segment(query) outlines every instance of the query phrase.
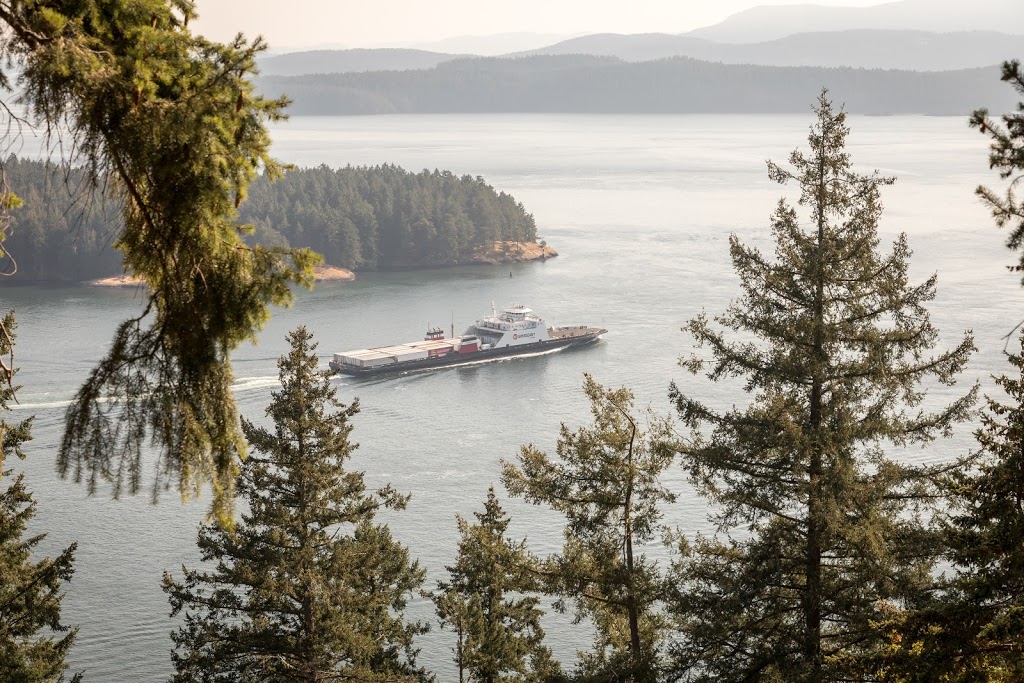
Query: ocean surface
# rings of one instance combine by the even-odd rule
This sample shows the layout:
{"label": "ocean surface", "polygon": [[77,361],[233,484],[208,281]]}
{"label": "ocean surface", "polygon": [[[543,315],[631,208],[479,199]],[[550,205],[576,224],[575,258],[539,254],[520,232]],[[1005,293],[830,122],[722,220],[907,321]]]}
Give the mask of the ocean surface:
{"label": "ocean surface", "polygon": [[[536,218],[539,234],[561,254],[547,262],[358,275],[356,282],[323,284],[298,295],[293,307],[275,311],[258,344],[241,346],[233,356],[239,409],[249,419],[264,419],[288,330],[303,324],[314,333],[324,365],[331,352],[417,340],[430,325],[461,330],[492,307],[518,302],[532,307],[550,324],[592,323],[610,331],[592,346],[545,355],[380,379],[334,379],[342,400],[361,400],[353,437],[362,444],[352,462],[374,487],[388,482],[413,495],[408,510],[384,518],[427,570],[431,588],[454,559],[457,515],[479,510],[492,483],[514,519],[510,531],[542,555],[559,547],[562,521],[554,514],[505,496],[499,481],[501,459],[513,459],[523,443],[553,451],[559,424],[583,425],[590,415],[581,388],[584,371],[606,385],[631,387],[639,405],[667,415],[669,382],[717,406],[747,401],[739,383],[716,385],[683,372],[676,360],[693,352],[682,325],[703,310],[718,314],[740,290],[726,251],[729,234],[771,252],[768,218],[780,197],[795,199],[795,188],[775,185],[766,176],[765,159],[783,162],[795,147],[805,147],[812,114],[804,116],[587,116],[531,115],[294,118],[274,131],[276,157],[299,165],[396,164],[411,170],[438,168],[483,177],[497,189],[514,194]],[[65,404],[109,343],[118,322],[141,309],[143,295],[133,290],[4,287],[0,307],[15,307],[19,322],[16,356],[21,404],[15,417],[37,416],[24,467],[40,508],[31,531],[49,533],[41,549],[50,554],[76,540],[79,544],[74,580],[67,587],[63,619],[81,629],[70,661],[90,681],[164,682],[171,672],[168,605],[159,585],[162,573],[196,562],[195,534],[209,501],[182,502],[174,491],[143,492],[114,501],[105,489],[89,497],[84,485],[55,475],[55,456]],[[899,180],[884,192],[883,244],[905,231],[914,250],[911,272],[916,282],[938,272],[938,295],[930,308],[946,348],[972,328],[979,350],[958,387],[932,392],[936,403],[1002,371],[1005,337],[1022,318],[1020,279],[1004,267],[1016,260],[973,191],[981,183],[1001,186],[987,166],[987,142],[961,118],[850,117],[849,152],[858,171],[878,170]],[[665,510],[666,522],[690,533],[708,528],[706,502],[692,494],[680,467],[665,475],[680,500]],[[421,640],[421,662],[445,680],[453,680],[449,633],[436,628]],[[897,454],[910,462],[947,460],[972,448],[969,424],[952,438]],[[548,634],[566,662],[589,641],[587,629],[552,616]],[[431,604],[417,598],[410,614],[432,621]],[[667,562],[667,551],[654,543],[647,551]]]}

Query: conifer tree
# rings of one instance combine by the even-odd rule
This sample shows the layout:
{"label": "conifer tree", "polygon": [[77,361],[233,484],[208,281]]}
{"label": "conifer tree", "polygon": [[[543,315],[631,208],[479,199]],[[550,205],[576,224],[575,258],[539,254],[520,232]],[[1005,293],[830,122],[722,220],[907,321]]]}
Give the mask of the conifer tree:
{"label": "conifer tree", "polygon": [[675,459],[670,422],[649,416],[646,432],[631,413],[634,395],[627,389],[607,390],[586,374],[583,388],[590,401],[594,424],[572,431],[563,422],[554,459],[531,445],[522,447],[517,464],[503,464],[503,481],[510,494],[561,513],[567,518],[563,551],[542,561],[537,571],[546,592],[560,597],[555,607],[567,610],[567,601],[573,603],[576,621],[590,619],[596,630],[593,650],[583,653],[576,676],[579,681],[629,681],[637,683],[659,680],[660,650],[666,626],[657,605],[662,592],[662,578],[655,562],[640,550],[660,533],[661,504],[674,502],[676,496],[660,484],[658,477]]}
{"label": "conifer tree", "polygon": [[944,523],[944,544],[953,573],[939,584],[935,594],[906,610],[894,611],[881,628],[893,642],[877,670],[886,678],[907,683],[943,681],[950,683],[1007,683],[1024,679],[1024,522],[1024,357],[1020,354],[1007,354],[1017,376],[1000,375],[994,379],[1007,395],[1006,404],[987,397],[981,425],[975,435],[981,447],[974,470],[957,469],[951,473],[949,484],[950,511]]}
{"label": "conifer tree", "polygon": [[455,661],[459,669],[459,683],[507,683],[546,680],[559,669],[543,643],[544,632],[540,624],[541,610],[538,606],[539,598],[525,593],[537,588],[537,579],[528,572],[532,561],[523,541],[515,543],[505,537],[509,521],[491,486],[483,512],[474,512],[477,522],[471,525],[462,517],[456,518],[461,536],[456,563],[448,568],[449,580],[438,582],[438,592],[434,597],[440,622],[456,631]]}
{"label": "conifer tree", "polygon": [[403,613],[408,599],[422,584],[423,572],[384,525],[373,522],[381,508],[402,509],[408,500],[388,487],[368,493],[362,472],[347,467],[355,445],[350,442],[351,418],[359,410],[356,401],[346,407],[337,401],[327,372],[320,372],[310,335],[302,326],[288,335],[291,351],[279,360],[280,387],[266,412],[274,420],[273,432],[243,420],[243,429],[255,451],[244,463],[238,486],[248,509],[234,529],[205,525],[200,528],[198,543],[206,569],[185,569],[182,583],[165,574],[163,587],[169,596],[173,615],[184,612],[184,623],[172,637],[177,647],[173,655],[176,682],[197,681],[408,681],[426,678],[414,662],[413,637],[422,631],[419,624],[406,622]]}
{"label": "conifer tree", "polygon": [[929,584],[929,568],[936,549],[918,515],[930,470],[905,466],[889,456],[889,449],[939,437],[968,416],[977,388],[933,412],[922,409],[926,381],[952,385],[974,346],[969,333],[953,350],[933,352],[937,336],[925,305],[935,296],[935,275],[915,286],[907,282],[909,247],[901,234],[888,254],[879,252],[880,188],[893,180],[854,172],[845,146],[849,129],[823,90],[816,107],[817,120],[809,135],[810,154],[793,151],[788,169],[769,162],[769,176],[780,183],[795,182],[810,219],[802,224],[797,209],[782,199],[773,214],[774,260],[730,237],[730,253],[743,293],[714,324],[703,314],[685,327],[712,358],[694,356],[682,364],[695,374],[706,367],[711,381],[741,377],[752,400],[747,406],[718,412],[673,383],[671,394],[682,420],[693,430],[681,453],[694,486],[717,506],[713,518],[719,533],[686,547],[676,567],[677,591],[672,603],[680,631],[673,658],[676,676],[694,681],[842,681],[858,658],[882,645],[872,625],[884,607],[919,595]]}
{"label": "conifer tree", "polygon": [[[61,623],[62,585],[72,578],[76,544],[71,545],[55,558],[31,559],[32,552],[45,539],[45,534],[26,537],[27,524],[35,514],[36,506],[21,474],[12,479],[13,470],[5,467],[6,459],[13,455],[24,459],[22,444],[31,439],[31,418],[12,424],[0,417],[0,486],[6,486],[0,490],[0,681],[16,683],[56,683],[64,680],[68,667],[67,658],[78,631]],[[12,311],[1,319],[0,355],[12,360],[15,320]],[[6,413],[17,389],[11,382],[0,383],[0,412]],[[72,681],[80,681],[80,675],[74,675]]]}

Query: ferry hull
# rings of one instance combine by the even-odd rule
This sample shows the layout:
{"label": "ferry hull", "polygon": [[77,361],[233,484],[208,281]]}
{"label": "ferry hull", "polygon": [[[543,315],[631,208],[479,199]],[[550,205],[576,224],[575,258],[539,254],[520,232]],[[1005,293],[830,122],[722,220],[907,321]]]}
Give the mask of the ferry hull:
{"label": "ferry hull", "polygon": [[360,367],[332,361],[328,365],[335,372],[357,377],[406,372],[467,364],[497,358],[518,356],[569,347],[585,345],[598,339],[606,330],[600,329],[593,332],[569,337],[554,338],[539,342],[487,349],[466,353],[451,352],[443,356],[430,357],[425,359],[391,363],[369,367]]}

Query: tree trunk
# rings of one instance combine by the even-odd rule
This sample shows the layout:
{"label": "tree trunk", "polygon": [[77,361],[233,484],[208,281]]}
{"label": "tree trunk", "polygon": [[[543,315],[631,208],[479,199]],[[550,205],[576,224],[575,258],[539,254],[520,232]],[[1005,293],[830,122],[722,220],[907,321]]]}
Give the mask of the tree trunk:
{"label": "tree trunk", "polygon": [[631,510],[634,474],[633,463],[633,440],[635,436],[635,424],[627,453],[627,482],[624,506],[624,530],[628,588],[626,599],[627,612],[630,634],[631,665],[635,671],[640,663],[641,649],[635,590],[633,583],[634,571],[634,561],[632,543]]}
{"label": "tree trunk", "polygon": [[821,518],[822,474],[822,445],[821,441],[823,374],[826,360],[824,346],[824,249],[826,218],[824,208],[827,202],[825,155],[823,150],[819,154],[816,208],[817,236],[815,260],[816,277],[813,313],[814,336],[813,341],[813,375],[810,399],[809,432],[810,442],[807,539],[806,552],[806,583],[803,606],[805,626],[804,651],[809,669],[808,682],[815,683],[822,681],[821,616],[822,588],[821,584],[822,536]]}

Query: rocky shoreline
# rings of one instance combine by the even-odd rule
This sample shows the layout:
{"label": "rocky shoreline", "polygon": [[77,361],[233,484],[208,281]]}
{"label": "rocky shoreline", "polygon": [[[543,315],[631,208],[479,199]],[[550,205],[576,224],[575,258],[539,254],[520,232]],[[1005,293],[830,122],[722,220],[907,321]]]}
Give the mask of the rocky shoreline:
{"label": "rocky shoreline", "polygon": [[354,280],[356,276],[354,272],[348,269],[326,265],[318,266],[314,269],[314,277],[317,282],[338,281],[350,281]]}
{"label": "rocky shoreline", "polygon": [[497,241],[491,251],[485,251],[475,255],[471,261],[472,263],[489,264],[544,260],[558,256],[558,252],[549,245],[531,242]]}
{"label": "rocky shoreline", "polygon": [[85,286],[98,287],[139,287],[144,285],[144,281],[140,278],[124,274],[122,275],[85,281],[80,283]]}

